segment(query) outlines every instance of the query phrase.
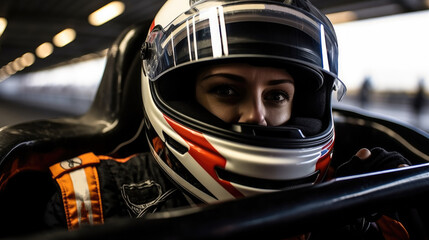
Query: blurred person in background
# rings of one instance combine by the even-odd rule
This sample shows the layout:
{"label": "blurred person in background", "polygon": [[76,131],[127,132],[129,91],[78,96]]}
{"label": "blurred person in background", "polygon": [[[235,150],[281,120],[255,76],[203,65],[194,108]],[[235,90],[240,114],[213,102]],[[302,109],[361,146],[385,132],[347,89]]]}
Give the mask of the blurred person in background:
{"label": "blurred person in background", "polygon": [[425,86],[424,79],[420,79],[418,83],[417,89],[415,94],[412,100],[412,110],[415,117],[415,120],[418,127],[421,127],[421,119],[422,111],[424,110],[426,98],[425,95]]}
{"label": "blurred person in background", "polygon": [[361,87],[359,94],[359,101],[361,108],[362,108],[366,109],[371,100],[372,90],[372,86],[371,79],[368,75],[364,80]]}

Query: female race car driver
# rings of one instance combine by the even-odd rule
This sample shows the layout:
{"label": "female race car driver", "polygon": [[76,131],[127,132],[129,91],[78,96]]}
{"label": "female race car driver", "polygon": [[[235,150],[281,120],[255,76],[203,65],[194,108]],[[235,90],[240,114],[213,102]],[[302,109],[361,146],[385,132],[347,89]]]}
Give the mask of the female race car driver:
{"label": "female race car driver", "polygon": [[[66,225],[70,230],[85,224],[103,223],[113,217],[124,216],[140,217],[149,212],[168,210],[175,207],[229,200],[283,189],[301,184],[316,183],[328,178],[328,169],[332,156],[335,136],[331,105],[332,92],[336,90],[339,100],[345,92],[345,87],[338,77],[338,47],[334,29],[328,19],[307,0],[266,1],[246,0],[169,0],[156,15],[142,50],[142,95],[145,114],[145,133],[152,153],[144,153],[125,159],[113,159],[88,153],[52,166],[51,171],[61,190],[48,207],[47,222],[49,226]],[[340,175],[371,171],[374,166],[382,169],[410,163],[399,155],[376,149],[372,152],[363,148],[351,162],[341,167]],[[382,234],[393,229],[381,226],[394,226],[396,236],[407,236],[406,230],[392,218],[382,218],[384,225],[359,221],[359,234],[375,234],[383,240]],[[382,165],[372,164],[377,157]]]}

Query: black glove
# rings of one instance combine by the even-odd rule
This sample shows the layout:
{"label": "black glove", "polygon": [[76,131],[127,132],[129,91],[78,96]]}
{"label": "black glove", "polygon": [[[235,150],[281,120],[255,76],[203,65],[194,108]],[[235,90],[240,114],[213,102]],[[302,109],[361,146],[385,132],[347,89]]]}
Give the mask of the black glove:
{"label": "black glove", "polygon": [[[347,176],[372,172],[396,168],[403,164],[412,165],[407,159],[397,152],[390,152],[378,147],[370,150],[371,154],[367,159],[361,159],[354,155],[350,160],[340,165],[337,169],[335,175],[337,177]],[[348,236],[341,239],[383,239],[382,234],[378,229],[374,223],[382,214],[374,213],[373,214],[359,218],[338,230],[340,236]],[[387,215],[393,214],[392,212]]]}
{"label": "black glove", "polygon": [[356,156],[354,156],[348,161],[342,164],[337,168],[335,176],[337,177],[353,175],[384,170],[397,168],[399,165],[403,164],[412,165],[407,159],[397,152],[389,152],[381,148],[377,147],[370,150],[372,155],[368,158],[363,160]]}

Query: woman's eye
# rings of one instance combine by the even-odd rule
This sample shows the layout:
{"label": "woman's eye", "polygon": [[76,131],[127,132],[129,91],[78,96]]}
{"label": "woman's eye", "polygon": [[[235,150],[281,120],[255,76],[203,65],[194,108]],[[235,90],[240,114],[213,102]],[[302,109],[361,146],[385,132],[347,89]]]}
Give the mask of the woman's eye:
{"label": "woman's eye", "polygon": [[289,100],[290,99],[289,94],[283,91],[272,91],[267,94],[266,93],[265,100],[266,100],[274,102],[278,102],[278,103]]}
{"label": "woman's eye", "polygon": [[233,88],[227,85],[222,85],[220,86],[215,87],[209,92],[211,92],[219,96],[224,97],[228,97],[237,96],[238,94]]}

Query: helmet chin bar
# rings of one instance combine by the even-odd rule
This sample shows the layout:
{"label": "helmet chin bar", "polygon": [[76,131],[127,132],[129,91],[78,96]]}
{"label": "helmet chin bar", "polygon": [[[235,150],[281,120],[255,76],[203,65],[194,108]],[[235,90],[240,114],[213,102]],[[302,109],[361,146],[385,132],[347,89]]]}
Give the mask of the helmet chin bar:
{"label": "helmet chin bar", "polygon": [[256,178],[242,175],[232,172],[222,168],[216,167],[216,171],[220,179],[225,180],[232,183],[260,189],[279,190],[283,190],[289,188],[296,187],[300,185],[307,184],[314,184],[320,175],[320,171],[318,170],[305,177],[296,179],[284,180],[273,180]]}

